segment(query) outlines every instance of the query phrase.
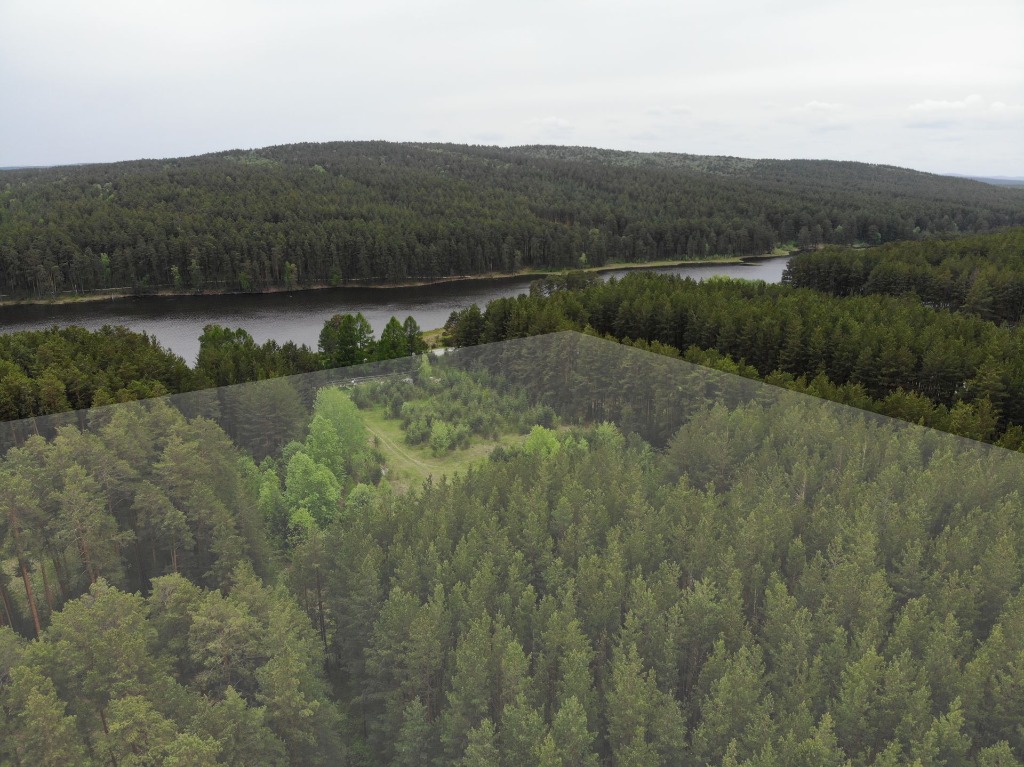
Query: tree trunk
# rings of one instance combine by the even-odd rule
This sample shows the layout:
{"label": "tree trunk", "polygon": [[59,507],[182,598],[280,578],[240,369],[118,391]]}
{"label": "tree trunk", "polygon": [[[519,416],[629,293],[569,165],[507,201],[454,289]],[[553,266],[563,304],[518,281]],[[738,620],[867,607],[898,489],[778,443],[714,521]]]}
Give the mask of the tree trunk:
{"label": "tree trunk", "polygon": [[63,564],[62,555],[53,554],[52,560],[63,600],[67,602],[70,598],[70,588],[68,580],[66,565]]}
{"label": "tree trunk", "polygon": [[40,560],[39,565],[43,581],[45,599],[51,615],[55,612],[55,607],[53,595],[50,585],[45,562]]}
{"label": "tree trunk", "polygon": [[9,595],[7,591],[6,584],[0,581],[0,604],[2,604],[6,618],[6,625],[14,627],[13,611],[12,608]]}
{"label": "tree trunk", "polygon": [[[101,721],[104,734],[109,736],[109,729],[104,710],[102,707],[98,707],[99,714]],[[110,751],[110,759],[113,767],[117,767],[117,760],[112,748]]]}
{"label": "tree trunk", "polygon": [[91,584],[95,584],[97,580],[97,577],[94,571],[89,554],[89,550],[88,545],[83,534],[79,530],[79,540],[80,552]]}
{"label": "tree trunk", "polygon": [[41,627],[40,620],[36,603],[32,588],[27,564],[23,558],[19,555],[18,560],[22,575],[28,603],[32,614],[36,636],[37,639],[41,638]]}
{"label": "tree trunk", "polygon": [[325,622],[321,583],[321,576],[319,567],[315,569],[316,577],[316,589],[317,597],[318,619],[319,627],[326,658],[328,650],[328,646]]}
{"label": "tree trunk", "polygon": [[149,591],[149,581],[146,569],[144,564],[144,560],[138,528],[137,517],[133,521],[133,531],[135,538],[134,545],[137,564],[139,571],[139,588],[145,591]]}

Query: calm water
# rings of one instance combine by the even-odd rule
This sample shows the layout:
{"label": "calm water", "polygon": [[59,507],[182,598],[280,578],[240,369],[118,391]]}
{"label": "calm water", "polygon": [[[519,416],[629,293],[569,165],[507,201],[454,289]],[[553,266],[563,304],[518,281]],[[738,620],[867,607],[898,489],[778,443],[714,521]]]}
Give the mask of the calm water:
{"label": "calm water", "polygon": [[[483,308],[492,299],[526,293],[533,278],[511,278],[507,280],[474,280],[411,288],[343,288],[259,295],[201,296],[129,298],[81,304],[0,307],[0,333],[47,328],[56,325],[77,325],[94,330],[106,325],[123,325],[155,337],[161,344],[193,364],[199,349],[198,339],[207,323],[246,329],[259,344],[271,338],[283,343],[289,340],[315,348],[324,322],[335,314],[363,312],[378,335],[393,314],[401,320],[411,314],[423,329],[441,328],[451,313],[475,303]],[[716,274],[779,283],[788,258],[752,259],[748,263],[660,268],[653,271],[693,277],[698,281]],[[629,271],[602,272],[602,278],[621,277]]]}

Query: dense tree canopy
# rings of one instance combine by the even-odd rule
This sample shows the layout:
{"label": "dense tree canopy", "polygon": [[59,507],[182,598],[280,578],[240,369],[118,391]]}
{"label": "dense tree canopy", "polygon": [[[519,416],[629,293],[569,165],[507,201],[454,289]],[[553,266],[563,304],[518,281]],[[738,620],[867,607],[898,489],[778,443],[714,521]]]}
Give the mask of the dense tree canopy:
{"label": "dense tree canopy", "polygon": [[657,274],[632,274],[618,281],[591,283],[582,289],[538,290],[530,295],[492,301],[482,314],[475,307],[453,314],[446,329],[446,341],[454,345],[471,345],[570,329],[589,329],[593,333],[687,354],[690,360],[718,366],[722,354],[732,359],[731,368],[838,401],[980,439],[994,438],[1009,429],[1006,445],[1019,446],[1024,415],[1024,331],[995,324],[975,316],[930,308],[915,297],[895,298],[881,295],[833,297],[814,290],[723,279],[701,283]]}
{"label": "dense tree canopy", "polygon": [[534,428],[521,447],[500,450],[461,477],[437,479],[401,495],[388,485],[351,395],[334,387],[321,390],[297,439],[257,464],[210,421],[155,400],[97,412],[87,433],[65,425],[53,440],[35,437],[0,461],[4,569],[0,576],[0,764],[462,765],[854,765],[1015,765],[1024,757],[1019,691],[1024,540],[1020,455],[893,422],[667,358],[572,334],[454,353],[355,392],[362,405],[384,402],[408,419],[464,412],[526,418],[556,424],[547,403],[575,428]]}
{"label": "dense tree canopy", "polygon": [[162,348],[154,338],[119,327],[106,327],[96,332],[73,326],[0,335],[0,423],[167,394],[178,394],[202,388],[218,387],[420,354],[427,349],[421,330],[411,315],[403,323],[393,317],[377,342],[367,321],[360,315],[336,315],[326,322],[320,337],[319,352],[290,341],[280,345],[272,339],[259,346],[245,329],[208,325],[200,338],[200,352],[192,370],[181,358]]}
{"label": "dense tree canopy", "polygon": [[119,327],[106,327],[96,332],[73,326],[48,330],[0,334],[0,421],[80,409],[122,401],[189,391],[196,387],[194,375],[182,359],[162,348],[154,338]]}
{"label": "dense tree canopy", "polygon": [[822,243],[881,242],[1024,223],[1024,191],[889,167],[844,162],[755,160],[553,147],[491,147],[353,142],[291,145],[186,158],[0,172],[0,294],[28,297],[101,290],[254,291],[357,280],[396,281],[539,268],[766,253],[781,244],[809,247]]}
{"label": "dense tree canopy", "polygon": [[1001,233],[914,242],[900,242],[866,250],[853,251],[837,248],[801,253],[790,259],[783,281],[795,287],[807,287],[840,296],[877,293],[892,295],[914,294],[933,307],[967,311],[998,322],[1019,323],[1024,315],[1024,229],[1016,228]]}

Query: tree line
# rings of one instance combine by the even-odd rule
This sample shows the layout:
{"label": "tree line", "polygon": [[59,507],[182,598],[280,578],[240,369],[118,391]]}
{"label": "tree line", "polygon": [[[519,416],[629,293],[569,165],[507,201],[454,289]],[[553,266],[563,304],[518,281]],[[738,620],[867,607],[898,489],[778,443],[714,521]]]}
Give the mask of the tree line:
{"label": "tree line", "polygon": [[911,296],[897,298],[883,295],[834,297],[814,290],[723,279],[700,282],[657,274],[635,274],[605,283],[591,280],[585,288],[559,289],[557,280],[540,283],[532,295],[492,300],[483,312],[476,306],[452,314],[446,326],[444,342],[458,347],[567,330],[581,330],[710,363],[839,401],[978,439],[997,440],[1014,449],[1021,444],[1024,394],[1024,334],[1016,328],[999,326],[974,315],[932,309]]}
{"label": "tree line", "polygon": [[765,253],[780,245],[809,248],[823,243],[885,242],[1024,224],[1024,191],[884,166],[821,161],[775,161],[550,147],[497,148],[453,145],[352,142],[289,145],[184,158],[0,172],[0,295],[38,297],[114,289],[133,291],[256,291],[372,280],[393,282],[492,272]]}
{"label": "tree line", "polygon": [[272,339],[258,345],[246,330],[208,325],[200,337],[200,349],[194,368],[146,334],[109,326],[93,332],[76,326],[0,334],[0,422],[102,406],[120,402],[307,373],[318,370],[400,358],[421,353],[427,348],[417,322],[410,315],[403,323],[393,316],[377,339],[362,313],[355,315],[335,315],[326,322],[316,351],[290,341],[280,344]]}
{"label": "tree line", "polygon": [[1018,324],[1024,315],[1024,229],[1016,228],[993,234],[893,243],[865,250],[830,248],[800,253],[791,258],[782,281],[795,287],[807,287],[838,296],[868,294],[915,295],[930,306],[973,313],[988,320]]}

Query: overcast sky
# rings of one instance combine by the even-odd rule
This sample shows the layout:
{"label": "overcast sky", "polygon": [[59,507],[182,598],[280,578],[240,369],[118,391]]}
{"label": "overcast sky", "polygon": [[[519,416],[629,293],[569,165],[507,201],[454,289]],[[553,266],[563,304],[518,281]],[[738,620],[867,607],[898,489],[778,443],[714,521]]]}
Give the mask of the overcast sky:
{"label": "overcast sky", "polygon": [[303,141],[374,139],[513,145],[539,143],[754,157],[842,159],[891,164],[942,173],[1024,176],[1024,0],[596,0],[520,0],[516,2],[400,0],[81,0],[0,0],[0,165],[43,165],[175,156]]}

